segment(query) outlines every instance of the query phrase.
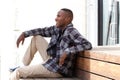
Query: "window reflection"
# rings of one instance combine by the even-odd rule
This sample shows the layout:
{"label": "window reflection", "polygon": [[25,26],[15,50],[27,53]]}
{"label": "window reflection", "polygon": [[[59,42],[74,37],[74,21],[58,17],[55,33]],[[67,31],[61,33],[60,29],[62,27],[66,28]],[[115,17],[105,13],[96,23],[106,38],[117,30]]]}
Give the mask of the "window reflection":
{"label": "window reflection", "polygon": [[120,43],[119,36],[120,32],[119,31],[119,1],[117,0],[103,0],[103,45],[112,45],[119,44]]}

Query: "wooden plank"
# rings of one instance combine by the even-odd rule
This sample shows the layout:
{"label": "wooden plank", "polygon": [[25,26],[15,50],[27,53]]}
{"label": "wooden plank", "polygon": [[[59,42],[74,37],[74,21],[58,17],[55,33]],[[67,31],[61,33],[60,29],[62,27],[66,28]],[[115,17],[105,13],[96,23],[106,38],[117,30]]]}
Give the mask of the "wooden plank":
{"label": "wooden plank", "polygon": [[120,64],[120,47],[96,47],[98,48],[94,48],[91,50],[85,51],[84,53],[80,53],[79,56],[81,56],[91,58],[102,60],[109,62],[114,62],[112,63]]}
{"label": "wooden plank", "polygon": [[77,70],[77,73],[76,73],[78,77],[82,80],[113,80],[111,79],[97,75],[92,73],[81,70]]}
{"label": "wooden plank", "polygon": [[120,79],[120,65],[116,64],[108,63],[103,61],[99,61],[91,59],[85,58],[79,58],[77,63],[79,63],[77,65],[79,69],[83,69],[83,70],[95,73],[101,75],[111,78],[118,80]]}

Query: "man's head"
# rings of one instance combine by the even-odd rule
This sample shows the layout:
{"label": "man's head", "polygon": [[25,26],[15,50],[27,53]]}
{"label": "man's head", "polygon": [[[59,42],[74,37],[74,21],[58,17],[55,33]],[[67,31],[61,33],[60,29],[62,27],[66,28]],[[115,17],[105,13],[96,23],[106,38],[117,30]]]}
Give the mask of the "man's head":
{"label": "man's head", "polygon": [[56,22],[56,26],[59,28],[64,29],[67,25],[71,23],[73,19],[73,13],[70,9],[64,8],[59,11],[55,20]]}

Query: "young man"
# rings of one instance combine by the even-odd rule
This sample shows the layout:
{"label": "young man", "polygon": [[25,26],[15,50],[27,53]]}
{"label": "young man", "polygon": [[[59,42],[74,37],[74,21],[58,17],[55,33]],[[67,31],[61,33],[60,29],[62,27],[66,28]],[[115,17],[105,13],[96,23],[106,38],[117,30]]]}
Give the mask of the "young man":
{"label": "young man", "polygon": [[[68,77],[73,75],[74,64],[73,64],[76,57],[75,57],[77,53],[78,53],[81,51],[88,50],[92,49],[92,47],[91,43],[87,40],[79,33],[77,29],[74,28],[72,23],[73,17],[73,12],[69,9],[64,8],[59,11],[55,20],[56,21],[56,25],[48,27],[43,28],[39,28],[23,32],[22,33],[19,37],[17,41],[17,47],[19,47],[19,44],[21,41],[23,45],[25,38],[30,37],[28,36],[33,36],[31,43],[24,56],[23,61],[23,62],[25,66],[23,67],[18,68],[13,72],[12,73],[10,77],[10,80],[19,80],[20,77],[30,77],[34,76],[45,77],[61,77],[66,76]],[[44,61],[44,63],[43,64],[33,65],[29,65],[33,58],[36,51],[40,51],[39,52],[42,57]],[[43,37],[51,37],[50,43],[48,44]],[[38,62],[39,64],[39,61]]]}

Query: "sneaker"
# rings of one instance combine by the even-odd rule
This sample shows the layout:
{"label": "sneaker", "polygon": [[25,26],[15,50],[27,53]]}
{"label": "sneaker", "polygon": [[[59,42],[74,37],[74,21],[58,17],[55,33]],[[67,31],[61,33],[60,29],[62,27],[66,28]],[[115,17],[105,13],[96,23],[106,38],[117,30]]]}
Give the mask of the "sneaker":
{"label": "sneaker", "polygon": [[12,72],[16,70],[16,69],[20,67],[21,66],[16,66],[18,67],[10,68],[9,71]]}

